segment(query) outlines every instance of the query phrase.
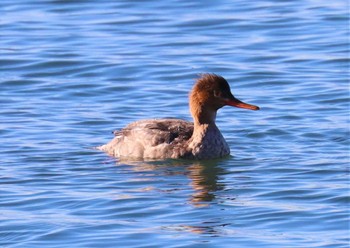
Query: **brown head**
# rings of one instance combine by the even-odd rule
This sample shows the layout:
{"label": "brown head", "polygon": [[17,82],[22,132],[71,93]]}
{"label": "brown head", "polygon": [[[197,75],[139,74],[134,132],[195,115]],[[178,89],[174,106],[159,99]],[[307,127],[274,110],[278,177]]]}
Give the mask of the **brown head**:
{"label": "brown head", "polygon": [[230,87],[227,81],[222,77],[218,75],[214,74],[202,74],[200,78],[196,82],[190,94],[190,107],[191,113],[195,121],[201,124],[209,124],[215,122],[216,112],[219,109],[227,105],[242,108],[253,110],[259,110],[259,107],[249,104],[243,102],[234,97],[231,92]]}

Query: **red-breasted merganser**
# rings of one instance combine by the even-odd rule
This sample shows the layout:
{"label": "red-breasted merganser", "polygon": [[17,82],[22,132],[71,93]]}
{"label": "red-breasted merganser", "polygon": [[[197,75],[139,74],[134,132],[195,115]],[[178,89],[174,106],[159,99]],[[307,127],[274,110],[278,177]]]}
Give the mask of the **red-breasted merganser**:
{"label": "red-breasted merganser", "polygon": [[190,110],[194,121],[194,123],[178,119],[165,119],[143,120],[133,122],[122,129],[114,132],[115,136],[110,142],[97,148],[113,156],[120,158],[143,159],[165,159],[169,158],[176,159],[180,158],[193,159],[210,159],[223,157],[230,154],[230,149],[224,138],[215,123],[216,115],[217,110],[225,106],[231,106],[253,110],[259,110],[259,107],[245,103],[239,100],[232,95],[229,84],[223,77],[213,74],[203,74],[196,82],[190,94],[189,99]]}

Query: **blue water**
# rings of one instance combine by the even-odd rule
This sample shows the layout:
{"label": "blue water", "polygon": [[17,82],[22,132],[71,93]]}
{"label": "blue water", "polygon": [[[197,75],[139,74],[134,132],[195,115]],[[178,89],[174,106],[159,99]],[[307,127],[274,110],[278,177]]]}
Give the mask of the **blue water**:
{"label": "blue water", "polygon": [[[257,247],[348,247],[349,243],[349,19],[349,3],[345,0],[319,1],[315,0],[279,1],[266,0],[254,1],[237,0],[203,1],[96,1],[31,0],[25,1],[2,0],[0,4],[0,240],[0,247]],[[258,112],[226,107],[218,112],[217,122],[231,149],[231,158],[211,161],[187,161],[121,162],[91,148],[108,142],[112,137],[111,131],[139,119],[170,116],[190,120],[186,97],[198,73],[211,72],[224,76],[229,82],[236,98],[262,107]]]}

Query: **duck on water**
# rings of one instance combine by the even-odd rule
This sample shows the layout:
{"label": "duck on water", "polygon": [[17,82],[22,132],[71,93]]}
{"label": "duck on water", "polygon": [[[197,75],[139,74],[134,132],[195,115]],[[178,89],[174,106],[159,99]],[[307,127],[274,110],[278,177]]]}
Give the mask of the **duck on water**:
{"label": "duck on water", "polygon": [[224,138],[215,123],[216,114],[219,109],[225,106],[231,106],[253,110],[259,110],[258,106],[245,103],[235,98],[231,92],[228,82],[221,76],[214,74],[203,74],[196,82],[189,96],[189,103],[191,114],[193,118],[193,123],[179,119],[160,119],[142,120],[131,123],[124,128],[114,132],[115,136],[110,142],[97,148],[112,156],[120,158],[147,159],[178,159],[182,158],[189,159],[210,159],[223,157],[230,154],[230,149]]}

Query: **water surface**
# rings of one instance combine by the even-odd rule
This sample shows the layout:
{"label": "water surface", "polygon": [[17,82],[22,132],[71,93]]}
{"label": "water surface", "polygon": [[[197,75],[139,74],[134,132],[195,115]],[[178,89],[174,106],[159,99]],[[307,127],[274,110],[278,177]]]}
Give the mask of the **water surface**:
{"label": "water surface", "polygon": [[[349,56],[348,1],[267,1],[148,1],[18,1],[2,0],[0,6],[0,140],[0,247],[276,247],[349,247]],[[231,149],[231,157],[212,161],[119,161],[91,148],[109,141],[112,137],[111,131],[138,119],[169,116],[191,120],[186,99],[197,74],[210,71],[223,76],[229,81],[234,94],[244,101],[260,106],[259,112],[224,107],[218,114],[217,122]]]}

